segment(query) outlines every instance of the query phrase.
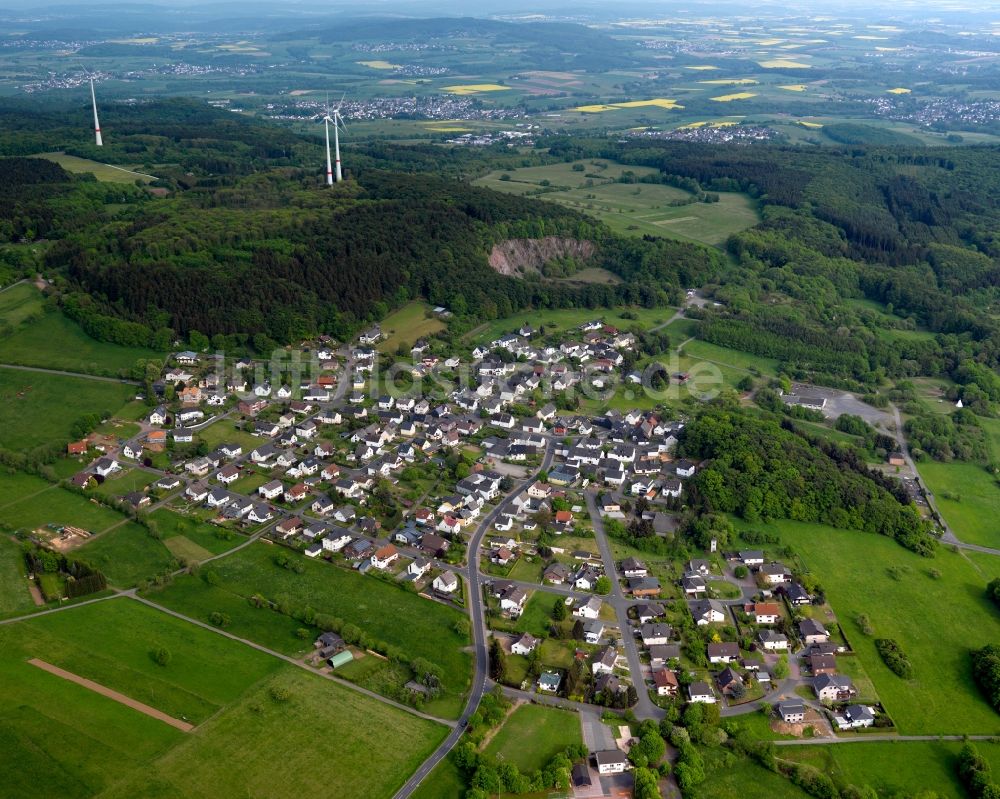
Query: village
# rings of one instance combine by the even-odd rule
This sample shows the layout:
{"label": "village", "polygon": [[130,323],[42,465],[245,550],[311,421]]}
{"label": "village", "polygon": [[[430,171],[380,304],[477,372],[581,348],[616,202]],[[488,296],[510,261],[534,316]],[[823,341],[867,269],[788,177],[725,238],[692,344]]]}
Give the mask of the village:
{"label": "village", "polygon": [[[313,372],[296,382],[287,371],[261,378],[261,364],[241,359],[228,377],[198,352],[176,352],[153,389],[158,393],[138,436],[116,443],[85,440],[69,445],[70,455],[97,457],[70,481],[80,490],[109,483],[138,464],[161,475],[144,490],[122,492],[116,499],[137,515],[161,506],[253,540],[261,539],[340,568],[403,584],[426,599],[472,613],[474,641],[489,651],[489,674],[476,679],[502,685],[511,698],[594,710],[631,710],[638,719],[659,719],[676,703],[716,704],[722,717],[761,712],[776,731],[799,736],[827,736],[892,725],[866,677],[856,686],[857,663],[833,613],[807,575],[781,561],[774,545],[724,551],[713,537],[699,556],[682,560],[633,546],[638,538],[674,540],[688,482],[701,466],[675,454],[684,417],[669,418],[655,410],[610,411],[594,416],[569,410],[572,392],[602,387],[608,381],[639,383],[642,375],[622,369],[636,338],[596,319],[561,335],[544,337],[528,325],[458,355],[433,339],[417,339],[386,381],[379,368],[383,330],[374,325],[349,346],[330,341],[309,342]],[[628,768],[628,738],[618,740],[603,728],[587,742],[594,755],[590,768],[573,770],[584,796]],[[335,670],[355,657],[339,636],[329,632],[316,641],[315,664]],[[427,396],[418,391],[433,377],[451,377],[462,367],[467,379],[441,380]],[[791,393],[785,401],[815,406],[825,401]],[[427,688],[407,683],[417,695]],[[82,541],[87,531],[69,531]]]}

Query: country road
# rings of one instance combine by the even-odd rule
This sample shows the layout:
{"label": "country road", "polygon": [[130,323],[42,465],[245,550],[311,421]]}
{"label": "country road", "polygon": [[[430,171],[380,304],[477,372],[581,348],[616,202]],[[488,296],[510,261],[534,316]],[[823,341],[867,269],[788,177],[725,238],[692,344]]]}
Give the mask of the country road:
{"label": "country road", "polygon": [[27,366],[12,364],[0,363],[0,368],[22,371],[93,380],[103,382],[140,386],[140,382],[128,379],[109,377],[69,371]]}

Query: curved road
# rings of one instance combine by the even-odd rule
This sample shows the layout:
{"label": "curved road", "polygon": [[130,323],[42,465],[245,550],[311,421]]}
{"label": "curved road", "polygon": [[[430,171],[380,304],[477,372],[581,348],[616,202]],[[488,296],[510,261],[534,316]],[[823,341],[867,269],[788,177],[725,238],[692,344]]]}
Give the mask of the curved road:
{"label": "curved road", "polygon": [[517,485],[505,497],[482,521],[470,540],[467,555],[469,567],[464,575],[467,581],[468,595],[475,655],[475,669],[469,697],[458,723],[430,757],[426,759],[395,795],[393,799],[406,799],[460,740],[470,717],[476,710],[486,690],[488,667],[488,653],[487,632],[483,604],[483,580],[478,568],[481,545],[484,537],[506,505],[536,479],[538,473],[546,470],[550,467],[554,453],[554,440],[549,437],[542,463],[538,471]]}

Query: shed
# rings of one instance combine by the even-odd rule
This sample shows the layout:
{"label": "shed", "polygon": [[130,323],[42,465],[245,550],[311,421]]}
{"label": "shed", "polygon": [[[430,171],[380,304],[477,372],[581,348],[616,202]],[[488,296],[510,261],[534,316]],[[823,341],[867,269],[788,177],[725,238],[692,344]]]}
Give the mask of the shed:
{"label": "shed", "polygon": [[348,649],[343,651],[339,652],[330,658],[328,662],[332,668],[337,668],[350,662],[353,660],[353,655]]}

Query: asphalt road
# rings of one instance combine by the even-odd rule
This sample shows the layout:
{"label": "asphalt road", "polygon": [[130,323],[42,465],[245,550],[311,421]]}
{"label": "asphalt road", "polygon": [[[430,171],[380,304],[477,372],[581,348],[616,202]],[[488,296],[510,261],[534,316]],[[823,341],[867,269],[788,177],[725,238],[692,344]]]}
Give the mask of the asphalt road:
{"label": "asphalt road", "polygon": [[603,599],[611,604],[616,613],[623,646],[629,665],[630,674],[639,699],[633,709],[637,718],[659,720],[665,717],[665,711],[655,705],[650,697],[644,675],[634,632],[629,622],[627,612],[631,602],[624,595],[617,575],[614,557],[603,524],[603,519],[597,507],[594,491],[587,490],[584,495],[605,570],[612,583],[612,592]]}
{"label": "asphalt road", "polygon": [[[460,740],[470,717],[476,710],[486,690],[488,670],[488,647],[483,598],[483,581],[478,566],[482,541],[503,509],[533,481],[533,476],[513,489],[482,521],[471,538],[468,549],[469,570],[465,573],[475,655],[475,667],[470,694],[458,724],[429,758],[425,760],[395,795],[393,799],[405,799],[418,787],[421,782]],[[550,438],[547,442],[545,454],[539,471],[545,471],[550,467],[554,452],[554,441]]]}

